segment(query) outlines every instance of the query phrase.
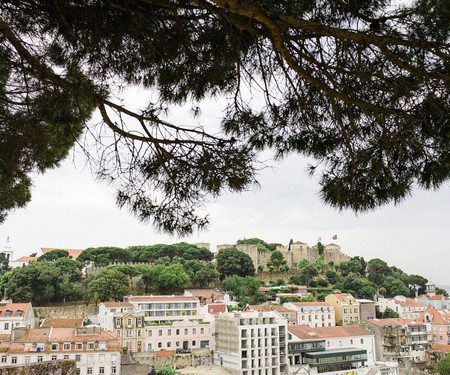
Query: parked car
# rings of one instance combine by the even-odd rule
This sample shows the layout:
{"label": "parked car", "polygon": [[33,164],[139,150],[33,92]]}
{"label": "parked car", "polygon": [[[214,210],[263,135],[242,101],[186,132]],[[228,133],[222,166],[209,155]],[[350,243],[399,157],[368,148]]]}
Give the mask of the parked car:
{"label": "parked car", "polygon": [[181,348],[177,348],[179,349],[176,349],[176,354],[190,354],[191,352],[189,350]]}

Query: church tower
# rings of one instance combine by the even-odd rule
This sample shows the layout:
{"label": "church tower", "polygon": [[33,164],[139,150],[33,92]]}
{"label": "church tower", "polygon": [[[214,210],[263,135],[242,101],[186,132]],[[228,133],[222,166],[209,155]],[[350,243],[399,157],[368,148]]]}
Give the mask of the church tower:
{"label": "church tower", "polygon": [[10,263],[13,259],[13,252],[12,248],[10,244],[10,240],[8,235],[6,244],[3,248],[1,252],[1,253],[5,254],[6,257],[9,261]]}

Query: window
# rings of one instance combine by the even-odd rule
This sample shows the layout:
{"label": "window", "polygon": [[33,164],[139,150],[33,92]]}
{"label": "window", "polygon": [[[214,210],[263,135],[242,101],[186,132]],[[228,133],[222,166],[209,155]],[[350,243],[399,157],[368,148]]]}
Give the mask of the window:
{"label": "window", "polygon": [[28,356],[26,356],[25,359],[25,363],[30,363],[31,362],[31,358]]}
{"label": "window", "polygon": [[87,358],[88,362],[93,362],[93,355],[91,354],[90,355],[89,354]]}
{"label": "window", "polygon": [[87,373],[88,375],[92,375],[93,374],[93,370],[92,367],[88,367],[87,369]]}
{"label": "window", "polygon": [[142,335],[142,331],[140,328],[137,332],[138,337],[141,337]]}
{"label": "window", "polygon": [[10,315],[11,317],[12,311],[8,310],[7,311],[6,309],[5,316],[9,317]]}
{"label": "window", "polygon": [[151,337],[152,335],[152,331],[150,330],[148,330],[148,337]]}
{"label": "window", "polygon": [[193,334],[195,335],[196,333],[196,328],[193,328],[192,333]]}
{"label": "window", "polygon": [[121,327],[121,319],[116,319],[116,327],[119,328]]}
{"label": "window", "polygon": [[116,335],[118,337],[120,337],[120,332],[121,331],[117,330]]}
{"label": "window", "polygon": [[196,345],[196,341],[194,341],[196,340],[192,341],[192,346],[195,346]]}
{"label": "window", "polygon": [[105,360],[105,354],[100,354],[99,359],[100,362],[104,362]]}
{"label": "window", "polygon": [[2,356],[1,359],[1,363],[6,363],[7,361],[7,356]]}
{"label": "window", "polygon": [[83,344],[81,343],[76,343],[76,350],[82,350],[83,348]]}
{"label": "window", "polygon": [[117,360],[117,355],[116,354],[112,354],[111,357],[111,362],[114,364]]}
{"label": "window", "polygon": [[81,375],[81,370],[82,369],[78,368],[76,370],[76,375]]}
{"label": "window", "polygon": [[168,333],[167,331],[168,336],[171,336],[171,329],[168,329]]}
{"label": "window", "polygon": [[127,329],[126,334],[127,337],[132,337],[132,330],[131,329]]}
{"label": "window", "polygon": [[188,335],[188,329],[184,329],[184,334],[187,335]]}
{"label": "window", "polygon": [[353,345],[353,339],[350,339],[350,344]]}
{"label": "window", "polygon": [[138,326],[142,326],[142,318],[138,318],[137,320],[137,324]]}
{"label": "window", "polygon": [[90,350],[94,350],[94,344],[93,342],[89,342],[87,345],[87,349]]}
{"label": "window", "polygon": [[364,343],[364,339],[362,337],[360,342],[361,342],[362,345]]}
{"label": "window", "polygon": [[43,362],[43,356],[38,356],[37,358],[37,362]]}
{"label": "window", "polygon": [[63,346],[63,350],[67,350],[66,351],[71,349],[71,344],[69,343],[64,343]]}
{"label": "window", "polygon": [[52,362],[54,360],[57,360],[57,355],[52,355],[51,358]]}
{"label": "window", "polygon": [[4,329],[7,330],[9,330],[9,323],[5,323],[4,325]]}
{"label": "window", "polygon": [[81,360],[81,355],[76,355],[75,357],[75,361],[78,362],[82,361]]}
{"label": "window", "polygon": [[99,367],[99,374],[105,374],[105,368],[103,367]]}
{"label": "window", "polygon": [[111,367],[111,374],[116,374],[116,367]]}
{"label": "window", "polygon": [[106,342],[100,342],[99,345],[99,349],[102,350],[106,350]]}
{"label": "window", "polygon": [[162,330],[158,330],[158,336],[162,336]]}
{"label": "window", "polygon": [[201,328],[200,333],[203,334],[204,334],[204,328]]}
{"label": "window", "polygon": [[13,364],[17,364],[17,357],[12,357],[11,360],[12,365]]}
{"label": "window", "polygon": [[171,342],[168,342],[167,345],[167,347],[171,347]]}
{"label": "window", "polygon": [[162,343],[160,342],[158,342],[158,348],[162,348]]}
{"label": "window", "polygon": [[57,351],[59,346],[57,343],[53,343],[51,346],[51,350],[53,351]]}
{"label": "window", "polygon": [[128,327],[131,327],[132,325],[132,319],[128,319],[127,324]]}
{"label": "window", "polygon": [[347,312],[347,308],[344,308],[343,311],[345,315]]}
{"label": "window", "polygon": [[65,355],[64,354],[63,359],[68,360],[69,359],[69,355]]}
{"label": "window", "polygon": [[180,333],[180,329],[176,329],[176,335],[179,335]]}

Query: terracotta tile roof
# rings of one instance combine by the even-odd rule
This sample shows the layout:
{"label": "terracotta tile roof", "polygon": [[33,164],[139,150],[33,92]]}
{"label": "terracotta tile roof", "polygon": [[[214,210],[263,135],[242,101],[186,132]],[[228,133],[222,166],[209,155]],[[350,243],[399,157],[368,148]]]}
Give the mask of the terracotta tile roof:
{"label": "terracotta tile roof", "polygon": [[72,258],[75,259],[81,254],[83,250],[77,249],[72,249],[54,248],[41,248],[42,252],[45,253],[50,252],[48,251],[56,250],[58,249],[67,251]]}
{"label": "terracotta tile roof", "polygon": [[406,301],[404,301],[397,299],[394,298],[393,301],[401,306],[407,306],[424,307],[424,309],[427,305],[421,303],[414,300],[410,298],[406,298]]}
{"label": "terracotta tile roof", "polygon": [[262,287],[262,286],[258,288],[258,291],[261,292],[268,292],[271,290],[265,287]]}
{"label": "terracotta tile roof", "polygon": [[207,305],[208,313],[209,313],[215,316],[218,316],[219,314],[227,311],[226,305],[224,304],[209,304]]}
{"label": "terracotta tile roof", "polygon": [[0,334],[0,342],[9,342],[11,338],[11,335],[9,334]]}
{"label": "terracotta tile roof", "polygon": [[24,256],[16,260],[12,261],[13,262],[24,262],[37,261],[38,257],[34,257]]}
{"label": "terracotta tile roof", "polygon": [[297,241],[292,244],[297,244],[308,245],[306,243],[299,241]]}
{"label": "terracotta tile roof", "polygon": [[331,307],[332,305],[326,302],[289,302],[296,306],[300,307],[307,306],[327,306]]}
{"label": "terracotta tile roof", "polygon": [[337,338],[341,337],[372,336],[374,335],[362,327],[355,325],[351,325],[349,326],[320,327],[315,328],[307,326],[288,326],[289,332],[302,339],[308,340],[315,339]]}
{"label": "terracotta tile roof", "polygon": [[6,310],[11,311],[11,317],[17,317],[17,311],[22,311],[22,315],[18,315],[21,317],[25,316],[30,305],[29,303],[8,303],[0,302],[0,318],[5,317],[6,315]]}
{"label": "terracotta tile roof", "polygon": [[31,342],[45,342],[49,340],[50,333],[52,329],[50,328],[35,328],[33,329],[28,329],[25,334],[25,335],[13,341],[16,343]]}
{"label": "terracotta tile roof", "polygon": [[445,352],[450,352],[450,345],[434,344],[431,349],[433,350]]}
{"label": "terracotta tile roof", "polygon": [[423,325],[423,323],[419,321],[412,321],[411,319],[393,318],[388,318],[386,319],[372,319],[368,321],[371,324],[377,325],[382,327],[388,325],[386,324],[395,325],[399,325],[418,326]]}
{"label": "terracotta tile roof", "polygon": [[425,316],[431,317],[431,321],[430,322],[434,324],[439,324],[450,325],[450,310],[438,309],[429,308],[424,313],[423,311],[417,320],[417,321],[424,322],[425,322]]}
{"label": "terracotta tile roof", "polygon": [[187,291],[191,293],[193,296],[198,297],[207,298],[211,298],[213,295],[215,299],[224,297],[224,294],[213,289],[187,289]]}
{"label": "terracotta tile roof", "polygon": [[286,312],[290,312],[294,313],[296,312],[295,310],[291,310],[283,306],[279,305],[249,305],[249,308],[254,311],[269,311]]}
{"label": "terracotta tile roof", "polygon": [[59,328],[67,328],[78,327],[82,325],[83,318],[75,319],[71,319],[53,318],[51,319],[45,319],[43,323],[41,325],[42,328],[48,328],[52,327]]}
{"label": "terracotta tile roof", "polygon": [[445,298],[445,296],[441,294],[433,296],[428,296],[426,297],[430,300],[441,300]]}
{"label": "terracotta tile roof", "polygon": [[157,301],[166,302],[176,301],[187,302],[198,302],[198,299],[194,297],[188,296],[172,296],[165,295],[161,296],[132,296],[124,297],[127,299],[131,301],[131,303],[137,303],[142,302],[140,303],[149,302],[159,302]]}
{"label": "terracotta tile roof", "polygon": [[341,301],[347,299],[355,300],[355,299],[351,294],[347,293],[342,293],[338,294],[329,294],[335,297],[337,299]]}
{"label": "terracotta tile roof", "polygon": [[123,307],[131,307],[135,306],[131,303],[129,302],[103,302],[103,305],[108,308]]}

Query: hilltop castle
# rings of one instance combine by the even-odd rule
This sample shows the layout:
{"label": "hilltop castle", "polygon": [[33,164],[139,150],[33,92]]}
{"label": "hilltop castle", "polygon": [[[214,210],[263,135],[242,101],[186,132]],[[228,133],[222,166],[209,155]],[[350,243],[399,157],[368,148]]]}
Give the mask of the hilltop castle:
{"label": "hilltop castle", "polygon": [[[276,250],[279,250],[287,261],[288,266],[291,268],[302,260],[305,259],[314,264],[319,259],[319,250],[315,247],[310,247],[305,243],[298,241],[291,244],[290,248],[286,246],[277,246]],[[251,244],[245,244],[241,245],[217,245],[217,252],[222,249],[227,248],[234,247],[250,256],[255,266],[256,272],[258,272],[258,266],[263,264],[264,270],[268,270],[266,264],[271,256],[271,252],[259,251],[258,252],[257,245]],[[323,251],[325,263],[332,261],[336,264],[352,259],[350,257],[342,253],[339,245],[332,243],[325,246],[324,253]]]}

